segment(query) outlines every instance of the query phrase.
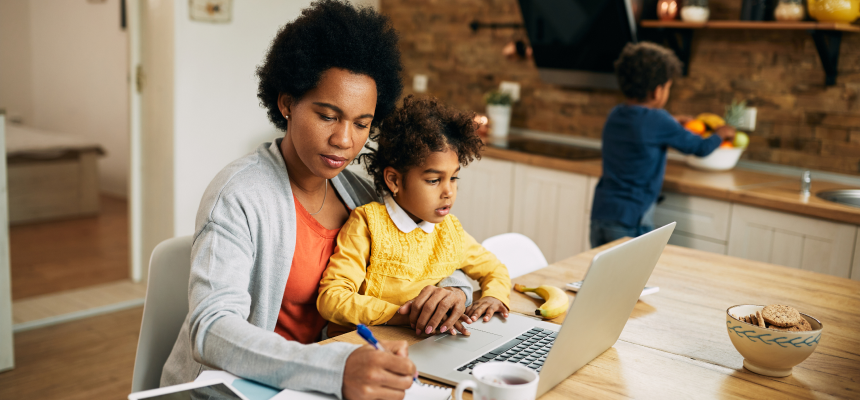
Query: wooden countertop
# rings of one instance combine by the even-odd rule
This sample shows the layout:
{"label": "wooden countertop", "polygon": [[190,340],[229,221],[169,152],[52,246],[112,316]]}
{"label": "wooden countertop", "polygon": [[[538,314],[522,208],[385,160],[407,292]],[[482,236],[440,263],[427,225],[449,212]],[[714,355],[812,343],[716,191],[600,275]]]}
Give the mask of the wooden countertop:
{"label": "wooden countertop", "polygon": [[[860,298],[860,282],[817,273],[709,253],[670,245],[666,248],[649,281],[649,285],[660,286],[660,292],[639,301],[617,343],[540,399],[592,398],[597,399],[658,398],[856,398],[860,390]],[[755,374],[741,367],[743,358],[732,345],[725,326],[725,309],[736,304],[778,304],[790,305],[822,321],[824,328],[819,346],[809,358],[794,368],[792,375],[784,378],[773,378]],[[552,284],[563,288],[565,283],[583,279],[593,255],[624,239],[562,261],[513,280],[528,286]],[[377,326],[372,328],[377,338],[388,340],[404,340],[412,344],[424,339],[405,328]],[[511,296],[512,311],[531,315],[541,301],[515,292]],[[326,341],[363,343],[356,333],[352,332]],[[564,315],[551,322],[563,322]]]}
{"label": "wooden countertop", "polygon": [[[663,188],[668,191],[704,197],[799,214],[851,224],[860,225],[860,208],[849,207],[820,199],[814,194],[822,191],[837,189],[855,189],[858,188],[814,179],[812,183],[812,195],[805,199],[800,195],[800,177],[795,178],[740,169],[722,172],[710,172],[693,169],[680,162],[668,161]],[[483,156],[557,170],[598,177],[602,174],[601,159],[570,160],[486,146],[483,151]]]}

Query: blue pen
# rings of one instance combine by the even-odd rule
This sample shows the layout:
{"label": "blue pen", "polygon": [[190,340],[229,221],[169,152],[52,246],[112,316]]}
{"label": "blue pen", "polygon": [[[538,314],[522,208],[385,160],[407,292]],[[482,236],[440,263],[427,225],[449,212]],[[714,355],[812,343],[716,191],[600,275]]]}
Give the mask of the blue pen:
{"label": "blue pen", "polygon": [[[358,334],[372,346],[378,350],[386,350],[382,348],[378,341],[373,335],[369,328],[363,324],[358,324],[357,329]],[[420,383],[417,377],[413,377],[413,381],[416,383]]]}

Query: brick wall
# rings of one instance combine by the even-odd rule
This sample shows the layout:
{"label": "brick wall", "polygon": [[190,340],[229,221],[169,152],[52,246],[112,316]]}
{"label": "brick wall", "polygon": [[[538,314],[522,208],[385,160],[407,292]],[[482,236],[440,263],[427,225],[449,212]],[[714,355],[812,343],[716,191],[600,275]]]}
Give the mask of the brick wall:
{"label": "brick wall", "polygon": [[[757,130],[751,133],[751,145],[743,157],[748,159],[860,175],[860,33],[843,34],[837,85],[825,88],[823,70],[810,35],[804,31],[700,30],[695,32],[689,76],[675,82],[667,109],[674,114],[694,114],[707,111],[723,114],[723,106],[735,99],[745,99],[758,110]],[[429,93],[464,109],[483,110],[482,95],[504,80],[521,83],[522,100],[514,106],[513,126],[577,136],[599,138],[605,118],[612,107],[623,100],[619,92],[565,89],[542,82],[532,61],[506,60],[501,54],[502,47],[513,39],[525,38],[525,31],[510,29],[471,31],[467,25],[474,19],[489,22],[522,22],[517,0],[381,0],[381,10],[392,18],[394,26],[401,32],[407,94],[411,92],[412,75],[419,73],[429,75]],[[711,0],[712,19],[737,19],[740,0]]]}

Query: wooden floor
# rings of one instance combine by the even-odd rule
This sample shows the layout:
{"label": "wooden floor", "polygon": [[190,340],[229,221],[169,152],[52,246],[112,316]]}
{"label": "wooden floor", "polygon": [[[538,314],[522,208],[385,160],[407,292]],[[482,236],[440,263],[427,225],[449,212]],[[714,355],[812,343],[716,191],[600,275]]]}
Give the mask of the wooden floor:
{"label": "wooden floor", "polygon": [[126,309],[142,305],[145,298],[146,290],[146,283],[135,283],[130,280],[122,280],[114,282],[49,294],[30,297],[14,301],[12,305],[13,313],[13,323],[16,329],[28,329],[114,311],[121,309]]}
{"label": "wooden floor", "polygon": [[10,227],[10,244],[12,291],[13,300],[91,286],[129,278],[129,261],[128,216],[126,200],[102,196],[100,216],[14,226]]}
{"label": "wooden floor", "polygon": [[0,373],[0,399],[41,399],[45,400],[60,399],[74,400],[81,399],[124,399],[130,394],[134,360],[142,313],[142,306],[132,309],[53,326],[22,332],[15,334],[15,369]]}

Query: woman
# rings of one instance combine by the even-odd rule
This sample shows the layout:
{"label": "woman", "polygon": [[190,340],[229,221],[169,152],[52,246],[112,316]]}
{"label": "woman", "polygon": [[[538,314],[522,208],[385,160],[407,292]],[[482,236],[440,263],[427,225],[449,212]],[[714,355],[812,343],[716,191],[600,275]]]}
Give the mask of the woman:
{"label": "woman", "polygon": [[[220,369],[276,387],[319,391],[350,399],[401,399],[417,370],[406,357],[406,342],[384,343],[390,353],[343,343],[316,345],[325,322],[314,307],[320,278],[334,249],[334,239],[353,208],[377,199],[371,184],[343,169],[360,151],[372,126],[392,112],[402,91],[400,58],[396,34],[386,18],[369,9],[358,10],[339,0],[325,0],[315,3],[278,33],[258,74],[260,81],[258,95],[272,122],[286,135],[229,165],[217,175],[206,190],[197,215],[189,287],[189,313],[162,373],[162,386],[192,381],[205,369]],[[450,276],[438,287],[426,287],[410,306],[401,308],[417,329],[443,327],[465,331],[459,321],[471,292],[463,274]]]}

